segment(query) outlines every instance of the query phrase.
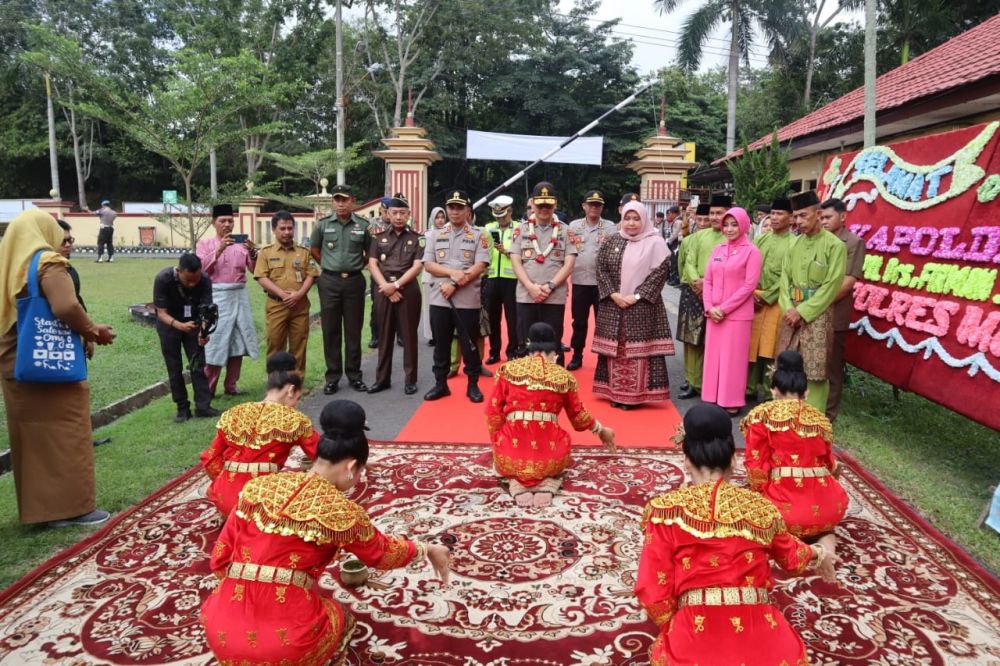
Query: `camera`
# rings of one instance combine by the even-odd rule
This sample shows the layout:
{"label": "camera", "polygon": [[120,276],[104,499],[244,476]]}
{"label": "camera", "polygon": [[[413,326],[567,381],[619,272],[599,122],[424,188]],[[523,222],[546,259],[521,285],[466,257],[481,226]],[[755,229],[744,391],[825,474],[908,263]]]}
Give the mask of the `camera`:
{"label": "camera", "polygon": [[198,324],[200,332],[200,337],[207,337],[216,330],[219,318],[218,304],[212,303],[210,304],[200,304],[196,306],[194,321]]}

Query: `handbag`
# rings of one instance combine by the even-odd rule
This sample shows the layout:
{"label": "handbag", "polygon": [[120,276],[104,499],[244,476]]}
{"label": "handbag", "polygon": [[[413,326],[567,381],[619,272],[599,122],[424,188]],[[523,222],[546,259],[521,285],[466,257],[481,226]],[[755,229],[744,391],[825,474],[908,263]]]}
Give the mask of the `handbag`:
{"label": "handbag", "polygon": [[82,337],[54,315],[48,302],[39,289],[38,266],[42,251],[38,251],[31,260],[27,277],[28,297],[17,299],[17,329],[18,341],[16,353],[14,376],[16,381],[27,383],[72,383],[84,381],[87,377],[87,368]]}

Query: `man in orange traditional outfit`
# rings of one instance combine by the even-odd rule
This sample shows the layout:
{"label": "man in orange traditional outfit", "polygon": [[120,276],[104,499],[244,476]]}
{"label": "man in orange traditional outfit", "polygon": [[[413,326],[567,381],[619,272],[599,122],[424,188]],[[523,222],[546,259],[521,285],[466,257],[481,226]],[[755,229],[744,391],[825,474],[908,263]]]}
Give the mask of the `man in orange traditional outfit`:
{"label": "man in orange traditional outfit", "polygon": [[834,581],[836,556],[820,545],[809,546],[788,532],[776,507],[754,492],[728,483],[735,450],[729,415],[717,405],[697,405],[685,414],[683,444],[686,467],[693,484],[650,500],[641,522],[645,535],[635,592],[652,620],[661,628],[650,654],[652,666],[710,664],[714,666],[804,666],[808,663],[804,644],[769,598],[773,584],[769,559],[773,559],[785,570],[799,575],[811,566],[818,568],[825,580]]}
{"label": "man in orange traditional outfit", "polygon": [[427,557],[444,584],[448,584],[448,548],[384,535],[372,525],[364,509],[343,494],[358,483],[368,459],[364,409],[352,401],[338,400],[327,403],[320,418],[325,433],[319,444],[317,460],[309,472],[282,472],[253,479],[243,488],[237,508],[229,515],[209,563],[221,582],[202,607],[201,618],[210,648],[222,664],[257,665],[287,664],[304,665],[343,664],[355,621],[339,605],[320,593],[316,585],[317,577],[345,549],[367,565],[381,569],[400,568]]}
{"label": "man in orange traditional outfit", "polygon": [[527,335],[529,355],[502,365],[486,409],[487,423],[493,448],[494,465],[500,475],[509,479],[511,494],[519,506],[548,506],[562,482],[559,476],[569,464],[572,443],[569,434],[558,423],[558,413],[564,409],[576,431],[591,430],[610,450],[614,451],[614,431],[601,425],[581,403],[575,377],[555,361],[562,346],[552,327],[543,322],[537,322],[529,328]]}

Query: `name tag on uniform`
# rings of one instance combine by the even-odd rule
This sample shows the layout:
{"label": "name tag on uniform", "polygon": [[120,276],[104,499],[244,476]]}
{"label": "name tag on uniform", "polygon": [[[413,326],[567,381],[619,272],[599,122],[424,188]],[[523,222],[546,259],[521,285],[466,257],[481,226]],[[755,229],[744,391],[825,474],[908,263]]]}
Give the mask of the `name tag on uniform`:
{"label": "name tag on uniform", "polygon": [[282,261],[281,257],[269,257],[268,260],[270,262],[280,262]]}
{"label": "name tag on uniform", "polygon": [[296,269],[298,270],[295,270],[295,278],[297,282],[303,282],[303,275],[301,271],[301,270]]}
{"label": "name tag on uniform", "polygon": [[184,305],[183,308],[183,317],[187,318],[191,318],[192,316],[192,306],[190,305]]}

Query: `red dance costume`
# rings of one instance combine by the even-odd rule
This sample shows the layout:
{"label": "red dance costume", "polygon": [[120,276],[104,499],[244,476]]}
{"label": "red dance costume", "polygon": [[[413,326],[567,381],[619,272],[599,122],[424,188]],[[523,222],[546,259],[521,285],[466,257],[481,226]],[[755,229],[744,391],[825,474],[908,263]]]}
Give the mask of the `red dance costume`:
{"label": "red dance costume", "polygon": [[278,403],[255,402],[237,405],[223,413],[217,425],[217,434],[209,448],[200,455],[206,474],[213,480],[208,490],[208,497],[224,515],[228,515],[237,504],[239,493],[248,481],[259,476],[280,471],[294,446],[300,446],[309,458],[315,458],[319,436],[308,417],[293,408]]}
{"label": "red dance costume", "polygon": [[487,423],[493,448],[494,465],[500,476],[515,479],[526,487],[534,487],[544,479],[559,476],[569,464],[572,443],[569,433],[558,424],[558,413],[565,408],[573,428],[579,432],[594,427],[595,419],[584,407],[579,397],[577,380],[564,368],[535,354],[505,363],[499,370],[493,392],[486,407]]}
{"label": "red dance costume", "polygon": [[783,569],[796,574],[804,572],[814,555],[811,548],[789,533],[775,507],[757,493],[722,481],[677,489],[654,499],[646,507],[642,523],[645,535],[635,592],[650,617],[661,629],[650,651],[651,665],[722,666],[803,666],[808,663],[803,642],[768,598],[773,584],[768,558],[774,559]]}
{"label": "red dance costume", "polygon": [[380,569],[402,568],[414,560],[417,550],[414,543],[403,538],[386,537],[372,525],[365,511],[324,478],[303,472],[280,472],[248,481],[235,511],[229,515],[212,555],[210,566],[221,582],[203,605],[200,616],[210,648],[223,665],[242,666],[286,664],[300,666],[343,663],[343,651],[350,639],[354,621],[338,604],[321,595],[315,580],[343,549],[352,553],[367,565]]}
{"label": "red dance costume", "polygon": [[802,400],[773,400],[757,406],[742,420],[741,429],[746,439],[745,466],[751,487],[760,492],[778,508],[791,533],[804,538],[830,532],[844,517],[848,504],[847,494],[833,475],[836,465],[832,449],[833,434],[830,422],[822,412]]}

